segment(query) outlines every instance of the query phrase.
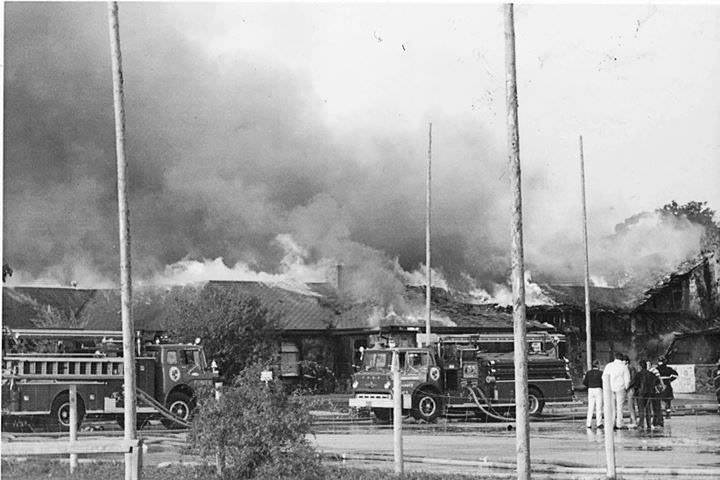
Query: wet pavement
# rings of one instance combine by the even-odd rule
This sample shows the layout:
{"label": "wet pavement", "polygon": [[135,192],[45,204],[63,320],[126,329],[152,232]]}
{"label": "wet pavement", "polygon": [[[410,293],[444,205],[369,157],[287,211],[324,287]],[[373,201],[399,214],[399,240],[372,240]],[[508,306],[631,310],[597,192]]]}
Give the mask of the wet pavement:
{"label": "wet pavement", "polygon": [[[633,430],[614,431],[617,467],[659,467],[720,468],[720,415],[685,415],[667,419],[664,430],[648,432]],[[436,425],[404,425],[404,454],[410,456],[465,460],[486,460],[492,462],[515,462],[515,430],[507,431],[507,424],[453,423],[440,423]],[[605,434],[604,430],[586,429],[582,418],[549,422],[531,422],[531,458],[533,462],[565,466],[590,467],[605,467]],[[318,434],[313,442],[321,450],[334,453],[393,454],[393,429],[357,425]]]}

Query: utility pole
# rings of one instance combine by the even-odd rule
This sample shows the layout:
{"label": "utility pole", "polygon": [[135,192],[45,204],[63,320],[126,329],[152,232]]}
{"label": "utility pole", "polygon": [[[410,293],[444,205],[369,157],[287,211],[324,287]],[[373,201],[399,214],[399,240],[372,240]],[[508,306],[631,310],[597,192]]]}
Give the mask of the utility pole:
{"label": "utility pole", "polygon": [[394,451],[394,468],[395,474],[401,477],[404,472],[403,449],[402,426],[402,397],[399,353],[396,348],[393,352],[391,368],[393,380],[393,429]]}
{"label": "utility pole", "polygon": [[431,327],[431,247],[431,169],[432,147],[432,124],[430,121],[429,126],[429,134],[427,162],[426,197],[426,346],[430,345]]}
{"label": "utility pole", "polygon": [[528,403],[528,387],[526,325],[522,216],[521,173],[519,146],[519,137],[514,20],[514,4],[505,4],[505,52],[506,74],[506,93],[510,181],[513,198],[511,230],[511,262],[512,270],[511,277],[513,297],[514,349],[515,383],[517,477],[520,480],[530,480],[529,418]]}
{"label": "utility pole", "polygon": [[590,280],[589,267],[588,239],[587,226],[586,196],[585,185],[585,172],[584,161],[583,138],[580,134],[579,141],[581,181],[583,227],[584,254],[585,266],[584,284],[585,302],[586,352],[586,369],[590,370],[592,366],[591,322],[590,298],[589,287]]}
{"label": "utility pole", "polygon": [[[136,394],[134,330],[131,305],[132,301],[131,266],[129,211],[127,195],[127,165],[125,157],[125,120],[123,79],[117,2],[108,2],[108,15],[110,35],[116,146],[119,226],[121,299],[121,312],[123,339],[124,405],[124,439],[129,442],[136,440]],[[141,468],[140,452],[125,453],[125,480],[139,480]]]}

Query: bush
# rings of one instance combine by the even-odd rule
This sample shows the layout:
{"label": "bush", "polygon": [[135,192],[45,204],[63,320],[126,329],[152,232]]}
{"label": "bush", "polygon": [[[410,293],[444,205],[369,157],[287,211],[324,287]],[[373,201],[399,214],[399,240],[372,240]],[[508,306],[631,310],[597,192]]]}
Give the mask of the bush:
{"label": "bush", "polygon": [[174,339],[181,342],[192,342],[196,338],[201,338],[208,361],[215,360],[227,382],[232,382],[233,377],[243,369],[255,363],[268,361],[277,349],[273,320],[268,317],[268,312],[257,298],[244,296],[235,287],[211,288],[207,286],[198,292],[187,288],[179,290],[169,307],[171,314],[164,319],[164,326],[168,334]]}
{"label": "bush", "polygon": [[300,363],[300,370],[302,377],[302,382],[301,386],[309,393],[314,394],[327,394],[334,393],[337,383],[333,372],[326,366],[313,361],[305,360]]}
{"label": "bush", "polygon": [[212,461],[216,458],[223,478],[253,478],[268,479],[285,478],[310,479],[323,478],[324,473],[317,454],[306,437],[311,432],[311,417],[303,399],[287,394],[278,379],[265,383],[260,380],[260,372],[264,369],[259,365],[255,365],[240,372],[231,386],[225,387],[220,401],[210,398],[202,399],[188,439],[201,456]]}

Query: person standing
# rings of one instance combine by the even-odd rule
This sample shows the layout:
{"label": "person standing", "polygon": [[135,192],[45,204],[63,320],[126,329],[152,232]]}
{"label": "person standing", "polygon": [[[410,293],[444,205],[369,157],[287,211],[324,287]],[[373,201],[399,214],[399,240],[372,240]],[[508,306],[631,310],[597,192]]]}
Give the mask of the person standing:
{"label": "person standing", "polygon": [[661,397],[664,386],[659,372],[656,367],[651,365],[649,361],[647,363],[649,372],[655,376],[657,381],[650,397],[651,407],[653,417],[652,424],[652,429],[664,427],[664,421],[661,406]]}
{"label": "person standing", "polygon": [[624,358],[625,363],[628,368],[630,375],[630,385],[626,392],[627,396],[627,402],[630,415],[630,423],[627,428],[633,429],[637,427],[637,420],[635,400],[635,396],[636,390],[633,386],[633,383],[638,373],[634,366],[630,363],[629,359],[626,355]]}
{"label": "person standing", "polygon": [[593,411],[595,414],[597,428],[603,428],[603,402],[602,379],[602,373],[599,369],[599,364],[598,360],[593,360],[591,366],[592,368],[586,372],[582,383],[587,387],[588,395],[588,405],[586,423],[587,428],[592,428],[592,423]]}
{"label": "person standing", "polygon": [[660,357],[658,360],[658,365],[657,369],[665,387],[661,396],[661,400],[663,401],[665,408],[665,417],[670,419],[671,411],[671,403],[674,398],[674,394],[672,386],[672,382],[678,378],[678,372],[667,365],[665,357]]}
{"label": "person standing", "polygon": [[648,371],[649,362],[640,361],[640,370],[631,383],[631,387],[634,389],[637,402],[639,422],[637,426],[641,429],[646,428],[648,431],[652,429],[651,421],[652,411],[652,407],[651,403],[654,396],[656,386],[660,384],[660,379],[652,372]]}
{"label": "person standing", "polygon": [[610,386],[614,400],[614,404],[615,430],[623,429],[623,406],[625,399],[625,394],[630,382],[630,374],[624,360],[625,356],[621,353],[616,353],[613,361],[606,365],[603,374],[603,378],[607,377],[609,381]]}

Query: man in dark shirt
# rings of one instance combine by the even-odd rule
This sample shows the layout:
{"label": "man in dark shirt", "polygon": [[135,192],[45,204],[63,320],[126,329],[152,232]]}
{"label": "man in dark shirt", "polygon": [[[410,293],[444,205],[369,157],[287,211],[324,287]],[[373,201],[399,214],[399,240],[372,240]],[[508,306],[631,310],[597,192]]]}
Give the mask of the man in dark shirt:
{"label": "man in dark shirt", "polygon": [[635,389],[639,418],[638,427],[642,429],[645,423],[647,429],[651,430],[651,403],[654,396],[656,395],[655,390],[656,386],[660,384],[660,379],[653,373],[647,370],[647,362],[643,360],[639,362],[641,370],[636,375],[631,385]]}
{"label": "man in dark shirt", "polygon": [[586,424],[586,428],[591,428],[592,422],[593,410],[595,413],[597,428],[603,428],[603,402],[602,379],[602,373],[599,369],[599,362],[595,360],[591,363],[592,369],[587,371],[582,382],[588,389],[588,406]]}
{"label": "man in dark shirt", "polygon": [[666,418],[670,418],[671,410],[671,402],[674,398],[674,394],[672,386],[672,382],[678,378],[678,372],[666,364],[666,359],[663,357],[659,357],[657,369],[665,386],[660,398],[665,405],[665,410]]}

